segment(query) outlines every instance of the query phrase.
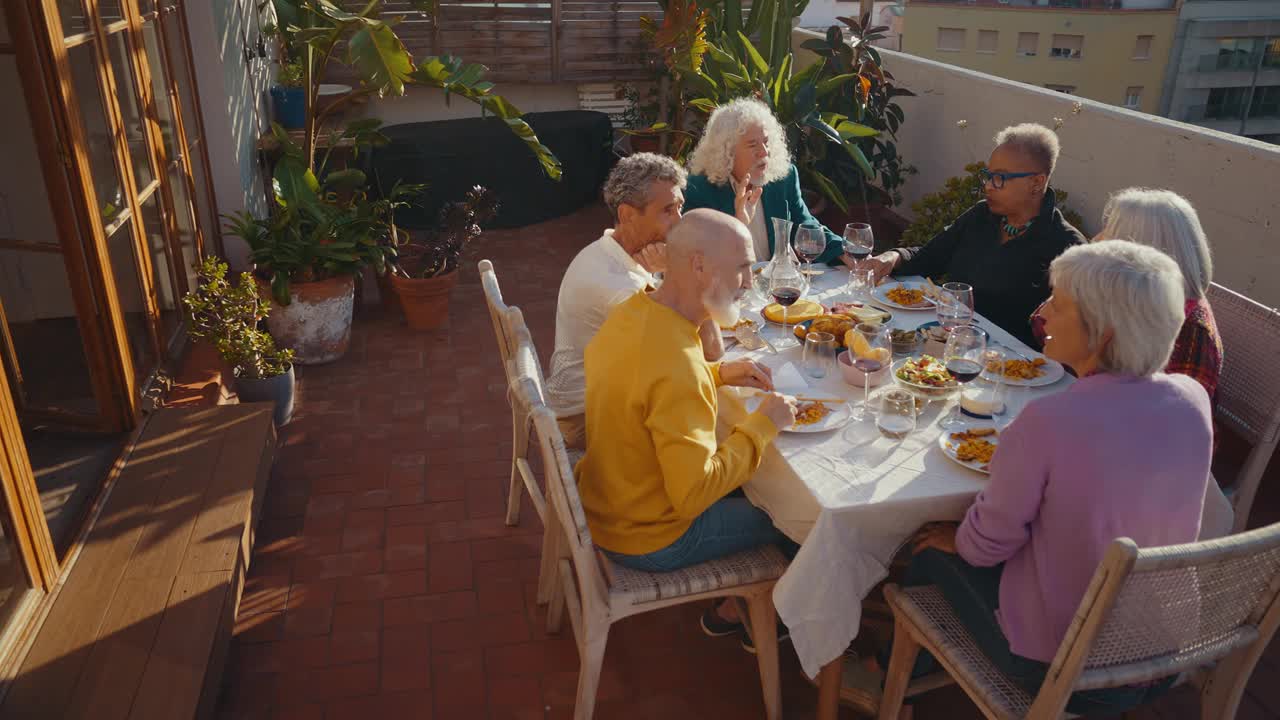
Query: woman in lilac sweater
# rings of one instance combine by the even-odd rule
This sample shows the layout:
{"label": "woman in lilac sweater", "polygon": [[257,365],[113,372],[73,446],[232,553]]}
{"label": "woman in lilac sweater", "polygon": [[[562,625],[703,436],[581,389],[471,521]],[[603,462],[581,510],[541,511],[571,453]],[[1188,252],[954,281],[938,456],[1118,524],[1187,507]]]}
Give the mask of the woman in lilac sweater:
{"label": "woman in lilac sweater", "polygon": [[[938,585],[989,657],[1032,695],[1037,692],[1107,546],[1117,537],[1130,537],[1142,548],[1196,541],[1209,475],[1212,438],[1210,403],[1205,389],[1190,377],[1162,373],[1183,321],[1183,277],[1174,261],[1156,249],[1114,239],[1069,249],[1051,264],[1052,296],[1045,307],[1047,356],[1077,369],[1081,378],[1066,391],[1031,402],[1002,435],[988,482],[960,525],[935,525],[921,532],[906,583]],[[1166,683],[1076,693],[1068,707],[1073,713],[1120,712],[1166,690]]]}

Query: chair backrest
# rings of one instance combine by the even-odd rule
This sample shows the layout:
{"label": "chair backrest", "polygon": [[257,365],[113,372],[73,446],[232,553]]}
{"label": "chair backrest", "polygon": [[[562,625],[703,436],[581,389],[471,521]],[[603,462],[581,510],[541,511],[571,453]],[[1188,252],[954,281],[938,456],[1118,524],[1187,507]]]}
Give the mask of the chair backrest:
{"label": "chair backrest", "polygon": [[[512,348],[507,360],[507,371],[509,382],[514,385],[517,379],[524,378],[531,382],[539,403],[545,403],[545,377],[530,333],[523,320],[521,311],[517,308],[511,308],[508,313],[508,321],[511,334]],[[530,406],[525,406],[527,411],[532,410]]]}
{"label": "chair backrest", "polygon": [[511,311],[516,309],[505,304],[501,292],[493,265],[488,259],[483,259],[478,264],[484,295],[490,315],[502,360],[505,365],[515,347],[510,331],[509,320]]}
{"label": "chair backrest", "polygon": [[527,378],[521,378],[516,393],[529,399],[535,434],[542,452],[542,464],[547,500],[559,525],[572,557],[584,606],[589,598],[601,601],[606,600],[608,583],[595,556],[595,550],[579,494],[573,470],[555,414],[546,406],[532,397],[533,385]]}
{"label": "chair backrest", "polygon": [[1219,422],[1228,426],[1252,445],[1271,443],[1273,447],[1280,435],[1280,378],[1274,371],[1276,358],[1280,356],[1280,311],[1265,306],[1214,282],[1207,294],[1224,347],[1223,365],[1217,392],[1217,413]]}
{"label": "chair backrest", "polygon": [[1247,442],[1252,448],[1235,478],[1220,478],[1229,488],[1235,513],[1234,532],[1242,531],[1247,525],[1251,507],[1263,474],[1280,438],[1280,379],[1273,370],[1276,358],[1280,356],[1280,313],[1218,284],[1212,284],[1207,294],[1223,344],[1224,358],[1216,398],[1216,418],[1219,426],[1228,428]]}
{"label": "chair backrest", "polygon": [[1108,548],[1057,654],[1035,704],[1065,702],[1072,691],[1141,683],[1200,668],[1258,642],[1267,642],[1280,613],[1280,523],[1254,531],[1196,543],[1139,550],[1129,538],[1118,539]]}

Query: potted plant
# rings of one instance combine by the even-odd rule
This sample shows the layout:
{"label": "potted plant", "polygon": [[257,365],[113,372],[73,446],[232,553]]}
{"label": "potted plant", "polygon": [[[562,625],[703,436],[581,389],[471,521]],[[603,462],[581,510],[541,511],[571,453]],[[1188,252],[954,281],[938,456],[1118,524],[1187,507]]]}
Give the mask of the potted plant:
{"label": "potted plant", "polygon": [[207,257],[199,269],[199,286],[185,296],[183,301],[189,317],[190,337],[210,343],[232,370],[236,391],[242,401],[274,403],[274,422],[279,427],[290,422],[293,410],[295,381],[292,350],[277,348],[271,335],[258,327],[261,320],[268,315],[270,306],[261,296],[250,273],[242,273],[234,286],[227,278],[228,265],[214,257]]}
{"label": "potted plant", "polygon": [[442,208],[438,224],[423,240],[404,244],[393,264],[390,278],[409,326],[416,330],[431,330],[443,324],[448,315],[449,292],[457,282],[457,272],[465,246],[482,232],[482,225],[497,215],[498,203],[492,191],[476,185],[467,193],[464,201],[450,204]]}
{"label": "potted plant", "polygon": [[[296,361],[303,364],[327,362],[341,357],[349,343],[354,302],[355,276],[368,266],[381,273],[394,244],[386,239],[393,233],[389,208],[370,198],[365,173],[357,169],[330,167],[337,146],[356,156],[387,142],[378,119],[362,119],[341,127],[328,127],[325,121],[346,104],[370,96],[403,95],[407,84],[442,89],[448,97],[464,97],[500,119],[535,153],[548,177],[559,179],[560,163],[522,119],[519,110],[493,91],[493,84],[485,80],[485,67],[450,56],[430,57],[416,63],[389,23],[379,18],[381,0],[366,2],[358,12],[345,10],[329,0],[267,0],[263,7],[268,16],[266,32],[279,38],[286,56],[301,62],[306,116],[300,137],[291,137],[279,124],[272,127],[274,158],[272,184],[275,203],[270,217],[233,216],[228,229],[250,244],[256,276],[274,304],[268,323],[278,342],[296,351]],[[331,62],[347,65],[360,82],[358,88],[329,103],[321,99],[321,82]],[[413,9],[430,13],[435,5],[429,0],[410,0]],[[328,148],[318,154],[323,138]],[[392,206],[404,198],[391,197]]]}
{"label": "potted plant", "polygon": [[303,128],[306,120],[306,94],[303,86],[304,74],[302,64],[296,61],[286,61],[280,65],[276,82],[271,88],[270,93],[272,100],[274,121],[287,130],[295,130]]}

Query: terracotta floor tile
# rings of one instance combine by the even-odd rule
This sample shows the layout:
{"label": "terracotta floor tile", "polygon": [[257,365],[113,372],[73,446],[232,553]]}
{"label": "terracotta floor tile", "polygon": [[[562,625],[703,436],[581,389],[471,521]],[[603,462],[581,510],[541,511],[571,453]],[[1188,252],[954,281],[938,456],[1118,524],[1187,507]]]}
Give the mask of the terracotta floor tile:
{"label": "terracotta floor tile", "polygon": [[274,641],[284,637],[284,612],[270,612],[238,617],[233,632],[234,637],[241,643],[257,643]]}
{"label": "terracotta floor tile", "polygon": [[278,705],[283,706],[368,695],[377,691],[379,675],[378,662],[368,662],[286,673],[280,676],[278,692]]}
{"label": "terracotta floor tile", "polygon": [[285,614],[285,624],[284,631],[286,637],[298,637],[320,635],[325,635],[330,633],[333,607],[304,607],[288,610]]}
{"label": "terracotta floor tile", "polygon": [[432,647],[440,651],[459,651],[469,649],[522,643],[528,641],[530,637],[527,619],[522,612],[497,615],[484,615],[479,617],[435,623],[432,627]]}
{"label": "terracotta floor tile", "polygon": [[376,720],[382,718],[400,720],[431,720],[435,717],[432,705],[432,695],[428,692],[386,692],[371,696],[334,701],[327,705],[325,720]]}
{"label": "terracotta floor tile", "polygon": [[336,633],[343,632],[376,631],[382,627],[383,608],[381,602],[377,601],[369,602],[345,603],[337,605],[333,608],[332,623],[332,631]]}
{"label": "terracotta floor tile", "polygon": [[294,580],[305,581],[332,579],[353,575],[375,574],[382,570],[382,551],[367,550],[362,551],[304,558],[298,561],[294,571]]}
{"label": "terracotta floor tile", "polygon": [[465,542],[435,544],[431,547],[428,565],[428,590],[431,594],[471,589],[473,580],[470,544]]}
{"label": "terracotta floor tile", "polygon": [[442,501],[388,508],[388,526],[421,525],[425,526],[442,522],[462,520],[466,518],[466,507],[463,501]]}
{"label": "terracotta floor tile", "polygon": [[473,617],[478,613],[477,597],[473,591],[464,591],[432,594],[414,597],[390,599],[383,603],[383,624],[388,628],[435,622],[446,620]]}
{"label": "terracotta floor tile", "polygon": [[427,544],[427,530],[426,526],[407,525],[387,527],[384,564],[388,572],[394,572],[426,568],[428,559]]}
{"label": "terracotta floor tile", "polygon": [[380,650],[380,631],[374,631],[333,632],[330,636],[330,662],[335,665],[364,661],[376,660],[379,656]]}
{"label": "terracotta floor tile", "polygon": [[422,570],[411,570],[403,572],[346,577],[340,580],[337,598],[338,603],[363,602],[400,597],[405,597],[425,594],[427,590],[426,572]]}
{"label": "terracotta floor tile", "polygon": [[332,606],[335,601],[338,580],[333,579],[304,582],[296,582],[291,586],[288,601],[288,607],[294,609],[307,606],[314,607],[323,607]]}
{"label": "terracotta floor tile", "polygon": [[241,617],[266,612],[278,612],[286,609],[291,577],[287,575],[276,575],[272,576],[246,578],[238,612]]}

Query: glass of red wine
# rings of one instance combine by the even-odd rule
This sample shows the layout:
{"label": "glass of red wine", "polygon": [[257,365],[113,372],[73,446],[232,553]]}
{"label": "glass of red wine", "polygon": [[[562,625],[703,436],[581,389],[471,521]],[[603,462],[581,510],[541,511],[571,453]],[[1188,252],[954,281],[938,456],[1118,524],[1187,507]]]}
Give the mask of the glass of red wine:
{"label": "glass of red wine", "polygon": [[[874,247],[873,231],[870,225],[865,223],[850,223],[845,226],[843,237],[843,251],[859,263],[869,257]],[[850,267],[849,278],[849,286],[851,290],[857,290],[855,283],[855,270]]]}
{"label": "glass of red wine", "polygon": [[[981,328],[971,325],[958,325],[949,331],[944,353],[944,362],[947,370],[957,382],[963,385],[968,383],[980,376],[983,370],[983,355],[986,349],[987,335]],[[946,430],[956,429],[964,424],[959,414],[959,393],[957,393],[956,403],[951,412],[940,424]]]}
{"label": "glass of red wine", "polygon": [[826,247],[826,236],[823,228],[809,225],[804,225],[797,228],[795,242],[795,251],[808,263],[807,275],[813,276],[813,261],[821,256]]}
{"label": "glass of red wine", "polygon": [[779,347],[791,347],[799,344],[789,330],[788,309],[803,297],[806,284],[803,276],[797,267],[787,261],[775,265],[772,274],[769,279],[769,292],[772,297],[783,309],[783,324],[785,332],[782,340],[775,345]]}
{"label": "glass of red wine", "polygon": [[875,413],[870,404],[870,394],[871,376],[881,370],[892,360],[892,347],[890,329],[887,325],[868,323],[860,323],[852,330],[865,341],[866,348],[858,348],[861,352],[856,352],[853,346],[849,351],[852,355],[853,366],[864,374],[864,402],[853,417],[859,421],[873,417]]}

